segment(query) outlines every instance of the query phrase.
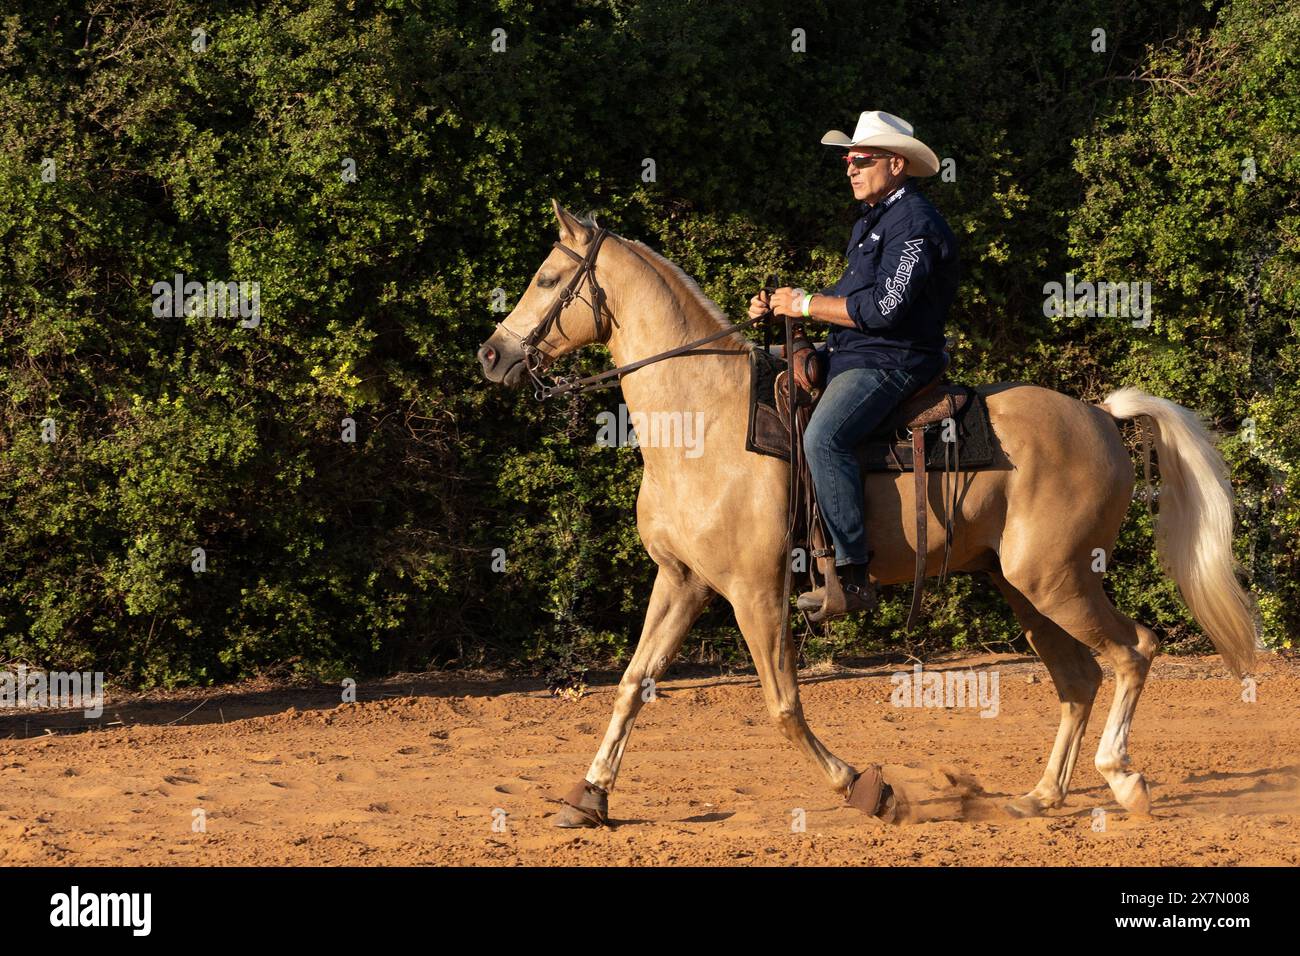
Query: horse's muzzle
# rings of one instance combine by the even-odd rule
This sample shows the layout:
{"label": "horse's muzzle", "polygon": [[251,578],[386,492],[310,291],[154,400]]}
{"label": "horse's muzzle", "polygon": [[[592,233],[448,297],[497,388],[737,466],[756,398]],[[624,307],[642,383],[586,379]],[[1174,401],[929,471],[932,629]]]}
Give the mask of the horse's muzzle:
{"label": "horse's muzzle", "polygon": [[513,388],[521,384],[525,376],[524,352],[517,342],[507,339],[497,331],[482,344],[476,354],[483,373],[487,380]]}

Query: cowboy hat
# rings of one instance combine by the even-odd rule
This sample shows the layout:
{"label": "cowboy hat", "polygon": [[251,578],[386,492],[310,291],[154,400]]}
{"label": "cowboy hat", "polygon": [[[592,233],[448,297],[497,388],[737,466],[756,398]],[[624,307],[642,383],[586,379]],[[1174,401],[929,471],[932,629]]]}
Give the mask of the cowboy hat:
{"label": "cowboy hat", "polygon": [[906,172],[913,176],[929,176],[938,172],[939,163],[934,151],[914,137],[912,125],[899,117],[882,111],[868,111],[860,114],[857,125],[851,137],[839,130],[830,130],[821,139],[822,144],[846,148],[878,147],[903,156],[907,161]]}

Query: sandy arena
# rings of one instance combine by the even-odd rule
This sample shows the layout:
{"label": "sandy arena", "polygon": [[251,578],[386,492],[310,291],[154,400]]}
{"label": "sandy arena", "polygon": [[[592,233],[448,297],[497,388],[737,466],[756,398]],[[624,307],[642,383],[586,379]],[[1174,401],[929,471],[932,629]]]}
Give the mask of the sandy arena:
{"label": "sandy arena", "polygon": [[[611,803],[612,828],[599,831],[553,829],[551,797],[585,773],[610,714],[615,675],[575,702],[553,698],[536,682],[425,674],[361,686],[357,704],[340,705],[338,690],[261,684],[108,700],[103,718],[9,710],[0,720],[0,865],[308,865],[312,864],[551,865],[1300,865],[1300,662],[1266,654],[1257,666],[1258,702],[1251,704],[1217,658],[1158,657],[1137,712],[1129,753],[1152,787],[1153,816],[1139,820],[1120,810],[1091,762],[1114,686],[1109,673],[1097,700],[1066,807],[1034,820],[1012,819],[1001,804],[1035,786],[1057,729],[1058,702],[1042,663],[1028,656],[984,655],[935,662],[933,668],[998,668],[999,716],[981,719],[976,709],[892,707],[890,675],[907,664],[828,669],[802,675],[803,701],[811,727],[834,752],[856,765],[877,759],[906,796],[909,822],[889,827],[843,806],[769,720],[754,677],[672,676],[638,718]],[[204,811],[207,832],[192,831],[198,808]],[[800,809],[807,829],[795,832]]]}

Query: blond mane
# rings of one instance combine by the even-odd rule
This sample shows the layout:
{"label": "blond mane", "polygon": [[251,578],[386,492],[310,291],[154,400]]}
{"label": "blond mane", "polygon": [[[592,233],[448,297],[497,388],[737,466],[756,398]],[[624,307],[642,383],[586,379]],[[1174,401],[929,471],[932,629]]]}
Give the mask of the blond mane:
{"label": "blond mane", "polygon": [[[642,242],[611,234],[625,244],[644,259],[660,276],[682,302],[693,301],[703,313],[713,320],[719,328],[731,330],[733,334],[728,338],[747,349],[754,349],[754,344],[744,337],[716,303],[703,292],[696,281],[675,264]],[[592,215],[580,217],[579,221],[590,228],[599,228]]]}

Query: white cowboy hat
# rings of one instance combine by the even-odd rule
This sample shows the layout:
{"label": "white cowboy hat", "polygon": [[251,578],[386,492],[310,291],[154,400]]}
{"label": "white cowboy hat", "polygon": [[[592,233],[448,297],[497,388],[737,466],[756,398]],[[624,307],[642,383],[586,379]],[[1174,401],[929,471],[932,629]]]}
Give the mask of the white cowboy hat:
{"label": "white cowboy hat", "polygon": [[913,176],[929,176],[938,172],[939,162],[934,152],[922,142],[914,137],[912,125],[899,117],[882,111],[868,111],[861,113],[852,137],[839,130],[830,130],[821,139],[822,144],[846,148],[878,147],[903,156],[907,161],[906,173]]}

